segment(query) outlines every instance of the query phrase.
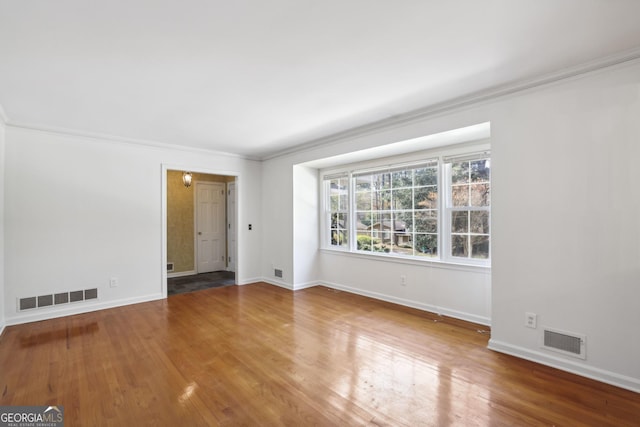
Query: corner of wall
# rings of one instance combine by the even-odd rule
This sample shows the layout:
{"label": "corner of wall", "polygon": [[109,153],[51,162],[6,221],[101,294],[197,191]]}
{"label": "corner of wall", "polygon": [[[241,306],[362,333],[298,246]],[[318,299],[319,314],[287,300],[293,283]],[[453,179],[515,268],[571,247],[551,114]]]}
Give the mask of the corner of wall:
{"label": "corner of wall", "polygon": [[2,126],[4,127],[8,122],[9,121],[4,109],[3,108],[1,104],[0,105],[0,126]]}
{"label": "corner of wall", "polygon": [[4,178],[5,166],[5,128],[7,119],[1,104],[0,107],[0,336],[1,336],[5,326],[5,308],[4,304],[5,300],[4,259],[4,190],[5,182]]}

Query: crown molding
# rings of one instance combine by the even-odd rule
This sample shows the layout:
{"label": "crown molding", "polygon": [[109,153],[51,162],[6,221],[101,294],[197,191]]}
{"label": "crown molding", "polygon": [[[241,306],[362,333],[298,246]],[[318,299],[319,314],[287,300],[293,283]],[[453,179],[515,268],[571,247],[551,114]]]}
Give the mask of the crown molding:
{"label": "crown molding", "polygon": [[501,85],[397,115],[315,139],[261,156],[250,156],[208,149],[119,136],[32,124],[13,122],[9,118],[0,104],[0,120],[8,127],[88,139],[96,141],[138,145],[152,148],[176,150],[203,154],[223,156],[255,161],[263,161],[309,151],[320,146],[329,146],[339,144],[350,138],[360,137],[401,126],[491,102],[531,90],[552,85],[558,82],[569,80],[602,70],[626,65],[640,60],[640,47],[574,66],[532,78],[520,80]]}
{"label": "crown molding", "polygon": [[14,128],[44,133],[52,135],[62,135],[75,138],[80,138],[97,142],[103,142],[124,144],[129,146],[133,145],[142,146],[150,148],[176,150],[200,154],[204,154],[238,158],[248,160],[260,161],[261,159],[257,158],[253,158],[235,153],[224,152],[210,149],[179,145],[141,139],[129,138],[105,134],[74,130],[73,129],[61,128],[39,125],[22,123],[8,122],[6,126]]}
{"label": "crown molding", "polygon": [[369,135],[384,130],[435,117],[440,115],[491,102],[531,90],[552,85],[559,82],[577,78],[606,69],[622,66],[640,60],[640,48],[635,48],[578,65],[561,69],[532,78],[519,80],[493,87],[460,97],[390,117],[384,119],[319,138],[289,148],[283,149],[262,157],[263,161],[285,156],[309,151],[320,146],[336,145],[347,139]]}

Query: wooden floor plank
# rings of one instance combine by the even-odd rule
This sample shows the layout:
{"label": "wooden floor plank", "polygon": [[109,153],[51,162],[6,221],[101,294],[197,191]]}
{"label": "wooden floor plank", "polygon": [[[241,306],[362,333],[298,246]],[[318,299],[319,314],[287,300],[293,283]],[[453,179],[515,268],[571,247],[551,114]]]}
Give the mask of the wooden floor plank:
{"label": "wooden floor plank", "polygon": [[263,283],[227,287],[173,296],[164,300],[5,328],[0,341],[0,405],[64,405],[67,425],[225,425],[255,425],[490,426],[548,425],[587,426],[640,426],[640,394],[631,392],[486,349],[490,331],[485,327],[318,286],[293,292]]}

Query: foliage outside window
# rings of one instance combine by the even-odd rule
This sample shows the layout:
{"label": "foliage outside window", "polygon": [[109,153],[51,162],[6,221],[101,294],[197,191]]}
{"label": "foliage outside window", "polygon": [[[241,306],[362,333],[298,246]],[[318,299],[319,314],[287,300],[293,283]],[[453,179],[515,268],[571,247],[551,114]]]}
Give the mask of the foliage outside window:
{"label": "foliage outside window", "polygon": [[447,164],[447,169],[450,180],[450,195],[447,208],[450,220],[450,230],[451,256],[456,258],[479,259],[488,259],[490,255],[490,235],[489,231],[490,217],[490,159],[488,157],[479,159],[453,161]]}
{"label": "foliage outside window", "polygon": [[329,196],[330,235],[330,245],[336,247],[348,247],[349,237],[348,229],[349,203],[349,180],[347,175],[326,180],[326,190]]}
{"label": "foliage outside window", "polygon": [[436,160],[416,167],[357,174],[353,175],[354,184],[357,245],[357,251],[391,253],[410,256],[438,256],[438,213],[437,209],[438,191],[438,170]]}
{"label": "foliage outside window", "polygon": [[406,165],[399,164],[383,168],[356,170],[323,178],[325,202],[323,246],[356,252],[419,259],[459,262],[486,265],[490,257],[490,160],[488,152],[460,157],[440,157]]}

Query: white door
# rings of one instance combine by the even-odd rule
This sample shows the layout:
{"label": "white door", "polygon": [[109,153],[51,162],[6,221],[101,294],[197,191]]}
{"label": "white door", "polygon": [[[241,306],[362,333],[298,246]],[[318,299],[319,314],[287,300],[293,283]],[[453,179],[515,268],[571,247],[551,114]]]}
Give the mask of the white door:
{"label": "white door", "polygon": [[195,187],[196,196],[195,200],[196,208],[195,228],[196,236],[196,263],[197,273],[201,273],[224,270],[226,266],[225,257],[225,185],[222,183],[196,182]]}
{"label": "white door", "polygon": [[227,183],[227,255],[228,257],[227,270],[234,272],[236,271],[236,193],[235,182]]}

